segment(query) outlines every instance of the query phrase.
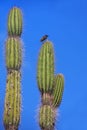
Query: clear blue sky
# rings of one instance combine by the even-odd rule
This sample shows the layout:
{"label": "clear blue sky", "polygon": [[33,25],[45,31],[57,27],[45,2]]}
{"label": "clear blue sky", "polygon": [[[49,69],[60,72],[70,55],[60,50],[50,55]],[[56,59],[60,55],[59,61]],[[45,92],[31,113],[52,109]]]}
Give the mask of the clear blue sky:
{"label": "clear blue sky", "polygon": [[56,126],[57,130],[87,130],[87,1],[85,0],[30,0],[24,1],[26,0],[0,0],[0,130],[4,130],[3,123],[4,97],[5,99],[6,76],[5,60],[5,56],[4,52],[5,52],[4,46],[7,38],[7,19],[9,10],[14,6],[20,7],[22,9],[24,22],[23,27],[22,39],[24,47],[23,51],[23,55],[22,76],[22,105],[21,122],[18,130],[40,130],[38,123],[38,109],[40,105],[40,93],[39,93],[36,79],[37,67],[37,62],[39,50],[41,46],[40,39],[44,34],[49,34],[49,40],[53,42],[55,53],[55,73],[63,73],[65,77],[65,87],[64,91],[63,100],[59,109],[59,116],[57,117],[57,121]]}

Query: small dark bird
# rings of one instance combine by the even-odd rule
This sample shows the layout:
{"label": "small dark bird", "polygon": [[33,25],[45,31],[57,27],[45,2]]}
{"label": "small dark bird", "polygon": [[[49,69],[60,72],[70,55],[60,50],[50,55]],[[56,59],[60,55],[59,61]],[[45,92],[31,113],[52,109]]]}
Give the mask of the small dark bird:
{"label": "small dark bird", "polygon": [[44,35],[40,40],[40,42],[41,42],[47,39],[48,35]]}

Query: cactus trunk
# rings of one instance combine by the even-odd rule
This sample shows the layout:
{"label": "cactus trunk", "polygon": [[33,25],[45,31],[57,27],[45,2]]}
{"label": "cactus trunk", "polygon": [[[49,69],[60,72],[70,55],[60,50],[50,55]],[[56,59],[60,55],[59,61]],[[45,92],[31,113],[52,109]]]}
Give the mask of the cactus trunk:
{"label": "cactus trunk", "polygon": [[15,127],[19,127],[18,126],[20,119],[20,112],[21,98],[20,81],[21,80],[20,77],[21,79],[20,72],[18,71],[12,70],[12,71],[8,73],[7,77],[6,92],[5,103],[4,118],[4,123],[6,126],[7,127],[16,125],[15,126]]}
{"label": "cactus trunk", "polygon": [[13,125],[11,126],[4,128],[7,130],[19,130]]}
{"label": "cactus trunk", "polygon": [[53,129],[52,130],[54,129],[55,117],[55,113],[53,109],[50,105],[42,105],[40,109],[39,120],[39,122],[41,129],[45,129],[49,130]]}
{"label": "cactus trunk", "polygon": [[17,7],[13,7],[15,8],[12,8],[9,14],[8,19],[8,38],[6,42],[6,48],[5,46],[6,56],[6,65],[7,73],[6,90],[5,98],[4,115],[4,126],[6,130],[18,130],[18,128],[20,120],[21,104],[21,70],[20,72],[22,61],[22,49],[20,37],[22,30],[22,18],[20,9],[17,8]]}

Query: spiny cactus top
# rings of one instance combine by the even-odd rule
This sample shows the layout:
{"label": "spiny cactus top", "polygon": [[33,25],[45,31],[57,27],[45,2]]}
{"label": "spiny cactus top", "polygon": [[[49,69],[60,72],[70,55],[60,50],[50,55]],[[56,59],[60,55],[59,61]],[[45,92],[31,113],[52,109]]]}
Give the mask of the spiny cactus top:
{"label": "spiny cactus top", "polygon": [[13,7],[10,11],[8,18],[8,35],[11,36],[20,36],[22,32],[22,14],[19,8],[15,7]]}
{"label": "spiny cactus top", "polygon": [[41,48],[39,56],[38,65],[37,79],[39,88],[42,93],[46,92],[51,93],[52,89],[53,91],[53,87],[54,73],[54,56],[52,43],[49,41],[48,41],[44,43]]}

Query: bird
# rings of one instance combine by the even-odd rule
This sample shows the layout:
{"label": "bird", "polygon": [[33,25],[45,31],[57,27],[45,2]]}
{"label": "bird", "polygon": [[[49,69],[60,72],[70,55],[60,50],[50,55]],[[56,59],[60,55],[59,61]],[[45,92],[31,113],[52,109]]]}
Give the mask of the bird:
{"label": "bird", "polygon": [[46,35],[42,36],[42,38],[40,40],[40,42],[42,42],[48,38],[48,35]]}

